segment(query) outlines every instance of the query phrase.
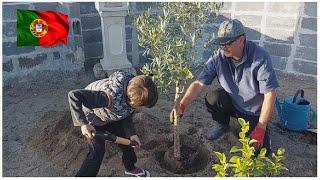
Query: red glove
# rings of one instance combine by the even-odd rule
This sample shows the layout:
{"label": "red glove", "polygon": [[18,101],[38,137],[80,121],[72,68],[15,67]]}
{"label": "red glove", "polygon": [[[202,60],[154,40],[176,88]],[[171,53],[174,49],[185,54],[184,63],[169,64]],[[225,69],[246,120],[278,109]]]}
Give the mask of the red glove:
{"label": "red glove", "polygon": [[251,140],[256,140],[256,142],[254,144],[255,147],[261,148],[263,145],[265,133],[265,129],[260,127],[256,126],[254,130],[252,131],[250,135],[251,141],[249,142],[252,142],[250,143],[255,142]]}

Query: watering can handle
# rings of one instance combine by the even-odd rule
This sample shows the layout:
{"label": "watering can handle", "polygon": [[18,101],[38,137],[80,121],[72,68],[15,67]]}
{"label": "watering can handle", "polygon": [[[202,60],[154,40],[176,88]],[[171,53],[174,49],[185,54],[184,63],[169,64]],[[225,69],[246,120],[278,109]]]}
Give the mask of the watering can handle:
{"label": "watering can handle", "polygon": [[317,116],[316,112],[312,109],[310,109],[310,110],[312,114],[311,121],[315,121],[317,117]]}
{"label": "watering can handle", "polygon": [[299,95],[300,92],[301,94],[301,98],[305,97],[304,96],[304,91],[301,89],[297,90],[297,91],[294,96],[293,99],[293,103],[295,103],[298,95]]}

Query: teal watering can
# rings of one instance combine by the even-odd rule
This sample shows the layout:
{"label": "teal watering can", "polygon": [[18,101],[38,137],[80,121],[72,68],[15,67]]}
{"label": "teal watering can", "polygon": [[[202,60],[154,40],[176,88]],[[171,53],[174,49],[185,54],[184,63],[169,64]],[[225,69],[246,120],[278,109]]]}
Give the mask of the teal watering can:
{"label": "teal watering can", "polygon": [[275,103],[279,119],[279,123],[281,126],[290,130],[297,131],[302,131],[306,130],[309,126],[309,122],[316,120],[316,113],[312,108],[309,101],[304,98],[304,91],[301,89],[296,92],[294,96],[288,96],[283,99],[285,100],[280,100],[277,98]]}

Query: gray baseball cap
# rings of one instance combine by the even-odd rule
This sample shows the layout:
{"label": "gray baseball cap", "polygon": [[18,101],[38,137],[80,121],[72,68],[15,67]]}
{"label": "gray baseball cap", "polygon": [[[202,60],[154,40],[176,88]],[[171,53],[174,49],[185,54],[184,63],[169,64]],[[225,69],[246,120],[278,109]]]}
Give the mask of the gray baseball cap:
{"label": "gray baseball cap", "polygon": [[219,45],[225,45],[235,40],[242,35],[244,35],[245,34],[244,27],[240,21],[236,19],[232,19],[234,20],[227,20],[221,23],[221,24],[218,31],[218,36],[213,39],[213,43]]}

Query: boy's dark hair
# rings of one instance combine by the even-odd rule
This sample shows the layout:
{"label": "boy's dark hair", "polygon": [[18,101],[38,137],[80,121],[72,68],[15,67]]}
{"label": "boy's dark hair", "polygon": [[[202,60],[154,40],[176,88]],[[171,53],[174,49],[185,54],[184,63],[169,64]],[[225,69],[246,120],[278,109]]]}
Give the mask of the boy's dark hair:
{"label": "boy's dark hair", "polygon": [[158,93],[156,84],[153,82],[151,77],[149,76],[144,75],[140,75],[131,79],[128,84],[127,89],[127,96],[130,100],[132,102],[137,106],[145,106],[149,108],[154,106],[156,103],[158,99]]}

